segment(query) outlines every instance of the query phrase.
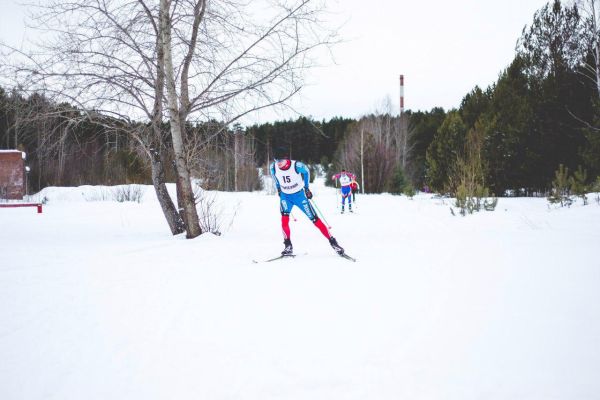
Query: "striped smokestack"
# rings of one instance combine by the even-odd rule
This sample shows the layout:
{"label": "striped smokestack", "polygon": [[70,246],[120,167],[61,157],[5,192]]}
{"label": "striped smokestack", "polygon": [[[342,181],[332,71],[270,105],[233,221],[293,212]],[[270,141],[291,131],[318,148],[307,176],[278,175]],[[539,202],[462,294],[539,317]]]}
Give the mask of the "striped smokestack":
{"label": "striped smokestack", "polygon": [[404,112],[404,75],[400,75],[400,114],[401,116]]}

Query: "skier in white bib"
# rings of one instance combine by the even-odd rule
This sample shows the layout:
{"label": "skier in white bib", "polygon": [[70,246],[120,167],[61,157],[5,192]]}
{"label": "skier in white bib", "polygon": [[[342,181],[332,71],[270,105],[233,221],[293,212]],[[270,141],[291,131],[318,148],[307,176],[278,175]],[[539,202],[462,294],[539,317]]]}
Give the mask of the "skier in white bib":
{"label": "skier in white bib", "polygon": [[310,174],[309,170],[305,164],[299,161],[291,160],[286,148],[279,147],[275,150],[274,155],[275,160],[270,167],[270,172],[274,180],[280,199],[281,221],[284,239],[284,244],[285,248],[282,252],[282,256],[289,256],[293,255],[293,247],[291,242],[289,222],[289,216],[294,205],[300,208],[328,240],[333,249],[340,255],[344,255],[344,250],[337,242],[318,216],[309,200],[313,197],[309,188]]}
{"label": "skier in white bib", "polygon": [[341,208],[341,213],[344,213],[345,203],[346,199],[348,199],[348,203],[349,211],[352,212],[352,182],[356,180],[356,176],[354,174],[347,172],[343,168],[341,172],[332,176],[332,180],[338,179],[341,186],[342,203]]}

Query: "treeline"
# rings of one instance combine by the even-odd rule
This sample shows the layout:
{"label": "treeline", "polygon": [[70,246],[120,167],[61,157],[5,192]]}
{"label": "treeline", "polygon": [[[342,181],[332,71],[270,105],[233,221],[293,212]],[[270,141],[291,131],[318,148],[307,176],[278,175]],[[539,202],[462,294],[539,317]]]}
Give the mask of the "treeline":
{"label": "treeline", "polygon": [[[25,98],[16,90],[7,91],[0,86],[0,149],[19,149],[27,154],[26,164],[30,169],[27,180],[29,194],[48,186],[107,185],[137,183],[152,184],[149,162],[136,138],[136,133],[144,124],[95,115],[94,118],[87,118],[86,113],[69,104],[54,104],[38,93]],[[220,190],[243,190],[254,190],[260,188],[255,161],[255,139],[250,135],[240,134],[238,126],[227,130],[218,122],[212,121],[187,127],[186,147],[190,169],[196,177],[200,178],[206,188]],[[166,122],[162,127],[165,134],[160,152],[165,169],[166,180],[172,182],[176,181],[172,147],[168,137],[169,126]]]}
{"label": "treeline", "polygon": [[256,138],[256,159],[257,165],[263,165],[272,160],[273,149],[282,146],[289,149],[291,157],[312,164],[318,163],[327,164],[331,162],[338,145],[344,138],[348,128],[355,120],[339,117],[333,118],[328,121],[315,121],[305,117],[301,117],[295,120],[280,121],[251,126],[246,129],[246,134]]}
{"label": "treeline", "polygon": [[[69,104],[54,104],[38,93],[25,98],[18,90],[6,90],[0,86],[0,149],[18,149],[27,152],[27,164],[31,170],[28,181],[30,192],[35,192],[47,186],[110,185],[129,183],[151,183],[151,174],[148,162],[135,138],[135,123],[128,121],[117,121],[109,117],[88,119],[84,112]],[[272,160],[273,149],[283,145],[290,149],[294,158],[304,160],[310,164],[330,164],[338,143],[344,136],[348,125],[352,123],[351,119],[337,118],[321,122],[303,118],[298,119],[251,126],[244,129],[238,125],[228,128],[215,121],[187,127],[186,148],[190,167],[195,177],[201,179],[205,188],[220,190],[260,190],[257,168],[265,169]],[[165,165],[172,165],[173,154],[166,134],[166,140],[160,152]],[[166,168],[167,180],[175,181],[174,169]],[[165,123],[163,130],[168,133],[169,126]]]}
{"label": "treeline", "polygon": [[116,128],[109,129],[104,127],[101,120],[93,122],[81,117],[82,112],[67,104],[54,104],[41,95],[35,94],[25,98],[16,90],[7,91],[0,86],[0,148],[9,149],[18,149],[27,153],[26,163],[30,169],[28,178],[29,192],[35,192],[47,186],[69,186],[91,184],[149,183],[148,175],[140,158],[136,156],[130,137]]}
{"label": "treeline", "polygon": [[[566,6],[556,0],[536,12],[531,26],[525,28],[518,42],[515,58],[490,87],[484,89],[476,87],[464,97],[459,107],[448,111],[438,108],[427,111],[408,111],[401,116],[392,115],[391,108],[355,120],[341,117],[320,121],[304,118],[244,127],[226,127],[214,120],[188,127],[185,140],[190,169],[206,188],[224,190],[253,190],[259,188],[257,168],[265,168],[272,159],[273,148],[287,146],[293,158],[312,164],[320,163],[331,172],[345,168],[359,175],[359,182],[368,193],[390,192],[399,193],[422,189],[453,194],[469,185],[484,188],[486,193],[497,195],[547,195],[560,164],[572,171],[585,169],[588,181],[596,180],[600,173],[600,107],[596,52],[599,41],[597,35],[589,32],[590,21],[576,5]],[[103,123],[102,118],[82,119],[83,112],[67,104],[52,104],[41,95],[21,96],[17,90],[6,91],[0,88],[0,148],[18,148],[27,152],[31,170],[30,189],[34,191],[52,185],[150,183],[150,172],[147,159],[140,152],[130,121]],[[160,153],[166,165],[170,165],[173,156],[167,138]],[[167,168],[167,180],[174,181],[174,173]]]}

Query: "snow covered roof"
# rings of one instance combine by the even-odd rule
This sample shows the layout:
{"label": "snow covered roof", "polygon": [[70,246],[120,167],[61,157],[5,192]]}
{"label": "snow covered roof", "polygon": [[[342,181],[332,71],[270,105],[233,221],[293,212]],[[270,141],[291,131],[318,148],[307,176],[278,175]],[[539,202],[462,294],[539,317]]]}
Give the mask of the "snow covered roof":
{"label": "snow covered roof", "polygon": [[23,159],[26,159],[26,153],[19,150],[1,149],[0,148],[0,153],[21,153]]}

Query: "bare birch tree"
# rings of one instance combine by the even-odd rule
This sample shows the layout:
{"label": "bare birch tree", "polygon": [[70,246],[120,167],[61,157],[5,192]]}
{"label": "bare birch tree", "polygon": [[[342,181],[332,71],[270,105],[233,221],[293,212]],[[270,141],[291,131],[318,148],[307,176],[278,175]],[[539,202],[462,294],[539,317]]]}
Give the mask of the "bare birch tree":
{"label": "bare birch tree", "polygon": [[[110,115],[137,128],[131,131],[151,160],[156,191],[173,234],[180,229],[179,217],[161,179],[164,173],[159,154],[169,139],[173,146],[176,167],[184,204],[180,204],[188,238],[201,234],[194,203],[186,144],[188,121],[222,120],[222,130],[246,114],[268,107],[283,105],[302,88],[304,72],[316,62],[311,56],[317,48],[327,46],[336,42],[335,32],[325,28],[323,17],[324,1],[310,0],[237,1],[232,0],[47,0],[37,7],[35,22],[38,29],[45,34],[33,52],[11,51],[9,76],[17,82],[24,82],[28,91],[43,91],[48,97],[73,103],[85,111],[88,118]],[[170,132],[165,136],[164,121],[169,121]]]}
{"label": "bare birch tree", "polygon": [[174,152],[178,186],[185,225],[188,239],[199,236],[202,232],[199,222],[194,197],[194,193],[185,152],[184,137],[185,124],[187,115],[186,111],[189,107],[189,92],[188,77],[190,65],[197,42],[199,25],[205,10],[206,1],[197,1],[193,10],[193,23],[190,40],[182,67],[181,76],[181,99],[178,95],[176,87],[176,76],[174,68],[173,53],[171,7],[173,2],[169,0],[160,0],[159,23],[160,46],[162,51],[162,62],[164,66],[165,75],[167,106],[169,113],[170,129]]}
{"label": "bare birch tree", "polygon": [[407,113],[399,117],[392,115],[391,99],[388,97],[383,100],[379,110],[372,114],[363,117],[349,128],[343,143],[339,147],[336,155],[338,166],[355,172],[359,172],[364,181],[362,189],[367,192],[380,192],[390,189],[392,178],[399,167],[404,172],[410,170],[411,138],[413,132]]}
{"label": "bare birch tree", "polygon": [[[354,172],[359,171],[364,171],[364,185],[363,190],[368,193],[378,193],[384,191],[389,180],[399,162],[398,154],[395,137],[398,133],[397,124],[389,114],[379,115],[372,115],[362,117],[357,123],[351,125],[343,143],[338,147],[337,156],[338,167]],[[361,145],[364,150],[361,152]],[[363,158],[361,161],[361,153]]]}
{"label": "bare birch tree", "polygon": [[[301,72],[312,65],[308,54],[317,47],[333,43],[334,39],[333,33],[322,29],[319,17],[323,10],[323,3],[311,0],[238,2],[231,0],[212,1],[202,0],[160,0],[161,26],[164,54],[164,64],[167,71],[166,86],[172,138],[178,174],[183,186],[184,218],[187,224],[197,221],[185,153],[186,122],[193,118],[215,119],[223,121],[224,128],[248,113],[268,107],[283,104],[298,92],[303,84]],[[188,226],[188,238],[200,233],[193,225]]]}

